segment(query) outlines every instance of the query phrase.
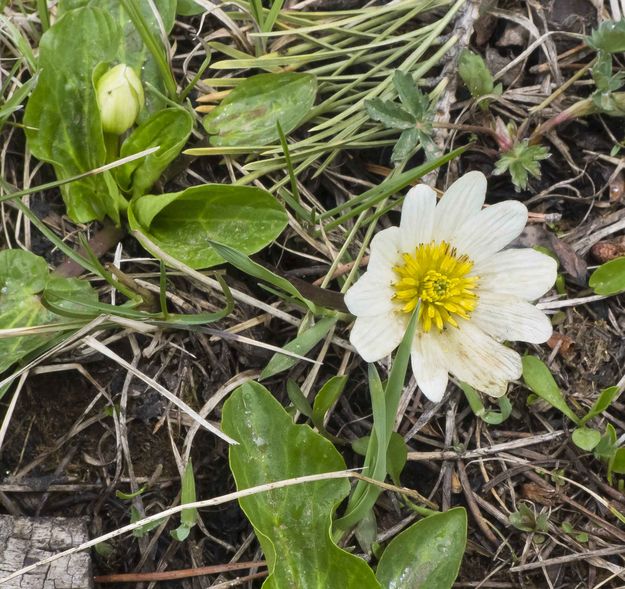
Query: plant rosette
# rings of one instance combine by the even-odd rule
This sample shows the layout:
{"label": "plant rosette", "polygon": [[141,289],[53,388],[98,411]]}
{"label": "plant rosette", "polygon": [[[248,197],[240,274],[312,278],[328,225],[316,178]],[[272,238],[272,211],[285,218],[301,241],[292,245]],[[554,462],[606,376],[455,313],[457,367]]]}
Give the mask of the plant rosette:
{"label": "plant rosette", "polygon": [[509,381],[520,378],[523,369],[519,353],[501,344],[504,340],[543,343],[553,334],[549,318],[529,302],[537,299],[551,288],[556,278],[557,263],[552,258],[529,248],[503,249],[521,233],[527,221],[528,210],[521,202],[511,200],[498,203],[483,209],[487,185],[485,176],[479,172],[469,172],[451,185],[437,204],[435,190],[422,184],[410,190],[403,204],[400,226],[383,229],[373,237],[367,272],[346,292],[345,303],[356,319],[350,334],[350,341],[365,361],[375,362],[390,354],[401,342],[412,313],[419,303],[417,327],[411,350],[412,368],[418,385],[427,398],[436,402],[441,401],[448,383],[449,373],[478,390],[496,397],[504,395]]}

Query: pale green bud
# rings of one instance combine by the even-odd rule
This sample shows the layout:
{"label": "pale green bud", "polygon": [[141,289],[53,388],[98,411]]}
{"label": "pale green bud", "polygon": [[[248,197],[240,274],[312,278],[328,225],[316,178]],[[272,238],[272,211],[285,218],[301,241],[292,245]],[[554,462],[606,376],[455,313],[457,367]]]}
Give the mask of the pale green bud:
{"label": "pale green bud", "polygon": [[96,97],[99,108],[103,132],[120,135],[132,126],[135,122],[139,113],[143,107],[145,101],[143,88],[140,79],[132,68],[124,64],[119,64],[111,69],[101,76],[96,85]]}

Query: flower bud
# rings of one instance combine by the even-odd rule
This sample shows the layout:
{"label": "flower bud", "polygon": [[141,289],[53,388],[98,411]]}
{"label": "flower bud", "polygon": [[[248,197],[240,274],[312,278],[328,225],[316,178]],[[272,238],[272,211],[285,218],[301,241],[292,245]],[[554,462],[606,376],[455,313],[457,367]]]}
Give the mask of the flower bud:
{"label": "flower bud", "polygon": [[144,104],[144,93],[140,79],[132,68],[124,64],[119,64],[111,69],[101,76],[96,85],[96,97],[99,109],[103,131],[110,134],[121,135],[134,124]]}

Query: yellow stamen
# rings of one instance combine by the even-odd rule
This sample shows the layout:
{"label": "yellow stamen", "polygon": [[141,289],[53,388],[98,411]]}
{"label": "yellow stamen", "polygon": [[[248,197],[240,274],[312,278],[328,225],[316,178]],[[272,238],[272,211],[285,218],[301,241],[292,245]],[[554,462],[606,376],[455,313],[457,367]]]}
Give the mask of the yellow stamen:
{"label": "yellow stamen", "polygon": [[467,276],[473,267],[473,262],[465,255],[458,255],[455,249],[445,242],[420,244],[411,255],[405,252],[402,256],[404,263],[393,268],[399,279],[393,284],[394,291],[393,300],[399,304],[401,312],[408,313],[413,312],[420,298],[421,302],[418,319],[423,330],[428,333],[433,325],[441,332],[447,324],[458,328],[458,318],[469,319],[471,313],[476,307],[478,298],[475,292],[479,278],[475,276]]}

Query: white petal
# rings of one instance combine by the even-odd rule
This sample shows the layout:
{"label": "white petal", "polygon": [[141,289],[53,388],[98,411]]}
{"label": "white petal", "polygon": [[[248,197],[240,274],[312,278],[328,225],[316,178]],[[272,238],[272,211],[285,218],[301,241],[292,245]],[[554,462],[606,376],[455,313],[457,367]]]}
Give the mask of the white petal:
{"label": "white petal", "polygon": [[351,313],[357,316],[372,316],[392,312],[395,306],[392,301],[394,292],[391,286],[390,280],[385,280],[372,271],[367,271],[345,294],[344,300],[347,307]]}
{"label": "white petal", "polygon": [[426,397],[431,401],[436,402],[440,402],[445,392],[448,382],[448,372],[445,361],[444,355],[439,344],[438,338],[433,332],[427,333],[419,332],[416,336],[412,347],[411,360],[413,372],[418,386]]}
{"label": "white petal", "polygon": [[431,240],[434,223],[434,217],[436,205],[436,194],[434,190],[427,185],[421,184],[410,190],[405,199],[402,209],[400,226],[402,251],[412,253],[417,246],[422,243],[427,243]]}
{"label": "white petal", "polygon": [[504,294],[513,294],[527,300],[536,300],[552,287],[557,277],[557,263],[553,258],[530,248],[523,249],[509,249],[500,252],[474,266],[472,274],[480,276],[479,284],[481,289]]}
{"label": "white petal", "polygon": [[368,264],[368,271],[376,273],[380,278],[385,277],[394,277],[395,275],[391,269],[402,262],[400,248],[400,231],[399,227],[391,227],[378,232],[373,238],[370,245],[370,258]]}
{"label": "white petal", "polygon": [[471,321],[486,333],[499,341],[521,341],[538,344],[546,342],[551,336],[553,331],[551,323],[545,314],[529,303],[513,295],[492,293],[481,293],[477,307],[471,316]]}
{"label": "white petal", "polygon": [[355,322],[350,334],[350,341],[362,358],[368,362],[373,362],[381,359],[390,354],[400,343],[406,329],[406,321],[396,313],[384,314],[371,317],[358,317]]}
{"label": "white petal", "polygon": [[477,214],[461,227],[456,234],[450,238],[450,242],[456,247],[459,253],[468,255],[474,263],[486,259],[503,248],[521,233],[527,221],[528,214],[527,207],[518,201],[505,201],[491,206]]}
{"label": "white petal", "polygon": [[461,226],[470,218],[479,213],[484,203],[487,184],[485,176],[481,172],[473,171],[464,175],[457,180],[447,189],[436,208],[435,221],[432,238],[437,241],[447,240],[456,233]]}
{"label": "white petal", "polygon": [[508,382],[520,378],[522,371],[521,359],[518,353],[502,345],[486,334],[470,321],[462,321],[459,328],[449,328],[441,335],[446,341],[446,347],[442,348],[447,357],[449,371],[462,381],[467,383],[476,389],[496,397],[502,396],[506,391]]}

